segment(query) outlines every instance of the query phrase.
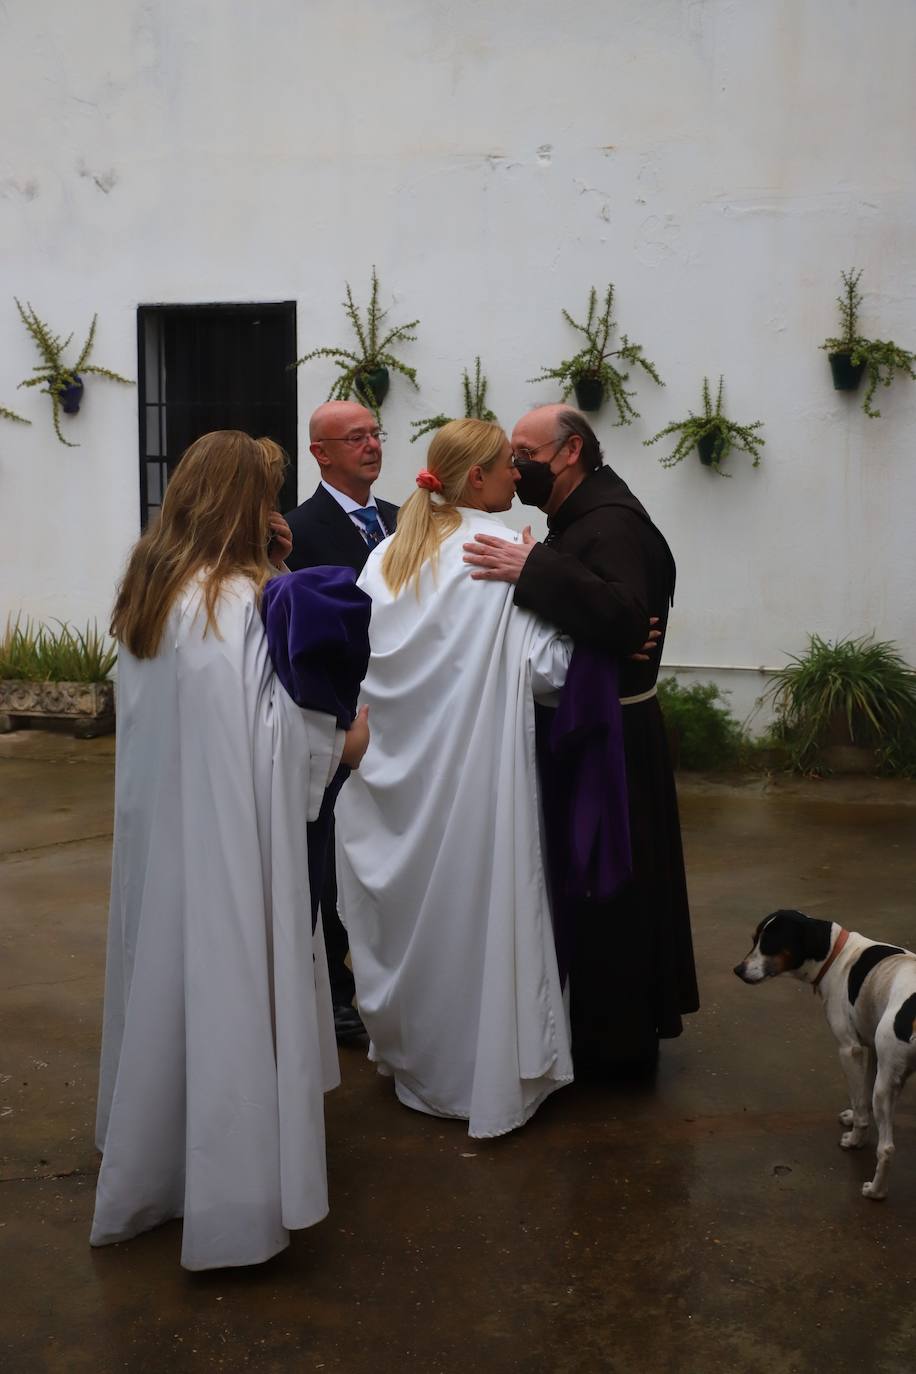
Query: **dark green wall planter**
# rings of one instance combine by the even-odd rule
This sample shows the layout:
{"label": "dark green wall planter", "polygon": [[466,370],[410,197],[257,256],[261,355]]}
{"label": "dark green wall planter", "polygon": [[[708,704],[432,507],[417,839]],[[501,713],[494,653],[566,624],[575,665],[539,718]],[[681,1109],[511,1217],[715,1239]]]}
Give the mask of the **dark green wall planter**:
{"label": "dark green wall planter", "polygon": [[72,382],[61,391],[59,396],[61,407],[64,413],[69,415],[78,414],[84,392],[84,384],[79,376],[74,375]]}
{"label": "dark green wall planter", "polygon": [[[362,400],[372,403],[373,399],[376,405],[380,406],[388,392],[390,383],[389,371],[385,366],[356,374],[355,389]],[[367,385],[371,390],[371,397],[365,389]]]}
{"label": "dark green wall planter", "polygon": [[865,361],[853,365],[850,354],[842,352],[828,353],[828,358],[832,372],[834,389],[844,391],[855,391],[858,387],[865,368]]}
{"label": "dark green wall planter", "polygon": [[574,382],[574,391],[578,408],[583,411],[596,411],[601,407],[604,397],[604,385],[600,380],[586,377]]}
{"label": "dark green wall planter", "polygon": [[717,433],[711,433],[702,436],[697,442],[697,448],[701,463],[707,466],[711,466],[719,461],[724,451],[725,441],[722,435]]}

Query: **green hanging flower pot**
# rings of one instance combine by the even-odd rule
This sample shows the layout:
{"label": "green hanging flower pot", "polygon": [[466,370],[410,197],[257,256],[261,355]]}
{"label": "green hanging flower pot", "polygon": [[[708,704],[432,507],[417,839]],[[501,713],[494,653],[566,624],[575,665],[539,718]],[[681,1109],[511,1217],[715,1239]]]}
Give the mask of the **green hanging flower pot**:
{"label": "green hanging flower pot", "polygon": [[704,377],[702,393],[703,414],[689,413],[688,419],[672,422],[643,444],[650,446],[669,436],[677,436],[674,450],[660,461],[664,467],[672,467],[681,461],[696,447],[701,463],[722,476],[731,476],[722,470],[722,463],[726,460],[733,448],[747,452],[752,458],[753,467],[760,463],[760,450],[766,441],[756,432],[763,426],[760,420],[744,426],[724,416],[722,404],[723,380],[720,376],[716,402],[713,407],[708,379]]}
{"label": "green hanging flower pot", "polygon": [[298,367],[311,360],[319,358],[332,358],[339,371],[327,399],[346,401],[354,394],[376,414],[389,390],[390,378],[389,369],[406,377],[417,390],[416,370],[401,362],[391,350],[398,341],[415,341],[416,335],[412,331],[420,321],[416,320],[385,330],[384,322],[387,312],[380,308],[378,279],[374,265],[372,269],[370,299],[364,317],[354,300],[350,285],[346,284],[345,312],[357,338],[358,348],[322,347],[311,350],[288,366]]}
{"label": "green hanging flower pot", "polygon": [[839,306],[842,331],[838,336],[826,339],[820,347],[828,353],[835,390],[856,391],[863,374],[866,370],[869,377],[861,406],[869,418],[879,418],[881,412],[872,404],[878,384],[888,387],[899,372],[916,382],[916,354],[899,346],[891,340],[867,339],[859,333],[859,309],[863,299],[857,287],[863,270],[850,269],[841,273],[845,292],[836,300]]}
{"label": "green hanging flower pot", "polygon": [[587,315],[584,322],[575,321],[566,309],[562,311],[565,321],[587,341],[571,358],[564,359],[556,367],[547,367],[529,381],[535,384],[550,381],[560,384],[562,401],[566,402],[574,392],[579,409],[589,412],[597,411],[606,400],[612,403],[617,413],[616,425],[628,425],[640,415],[631,402],[636,392],[625,388],[631,374],[638,367],[659,385],[664,385],[654,364],[643,355],[642,346],[631,342],[626,334],[620,334],[619,348],[609,349],[610,333],[618,327],[613,319],[614,287],[610,282],[605,293],[603,306],[599,307],[596,289],[590,288]]}
{"label": "green hanging flower pot", "polygon": [[827,355],[832,374],[834,389],[842,391],[855,391],[859,386],[865,367],[865,360],[853,364],[851,355],[847,352],[832,352]]}
{"label": "green hanging flower pot", "polygon": [[599,410],[604,400],[604,384],[600,378],[588,377],[582,377],[574,382],[574,390],[578,408],[583,411],[593,412]]}
{"label": "green hanging flower pot", "polygon": [[701,463],[707,466],[717,465],[724,454],[726,443],[725,438],[721,432],[713,432],[699,437],[696,445]]}
{"label": "green hanging flower pot", "polygon": [[389,369],[383,366],[358,372],[354,379],[354,388],[360,399],[374,406],[380,406],[388,392],[390,384]]}

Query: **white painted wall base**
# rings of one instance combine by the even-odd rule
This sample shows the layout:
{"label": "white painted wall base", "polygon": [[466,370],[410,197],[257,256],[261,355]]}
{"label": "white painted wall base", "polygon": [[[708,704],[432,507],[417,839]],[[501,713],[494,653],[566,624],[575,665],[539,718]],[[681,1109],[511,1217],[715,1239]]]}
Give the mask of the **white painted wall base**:
{"label": "white painted wall base", "polygon": [[673,676],[681,686],[688,688],[698,683],[714,683],[724,695],[724,704],[736,720],[754,737],[762,735],[774,719],[771,699],[764,695],[773,675],[764,669],[715,668],[696,666],[670,665],[663,662],[660,677]]}

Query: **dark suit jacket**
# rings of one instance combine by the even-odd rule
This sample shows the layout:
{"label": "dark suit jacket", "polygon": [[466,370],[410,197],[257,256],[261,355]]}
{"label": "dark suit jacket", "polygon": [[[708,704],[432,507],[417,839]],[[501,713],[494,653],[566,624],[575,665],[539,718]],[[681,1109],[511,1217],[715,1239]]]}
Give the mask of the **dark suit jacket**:
{"label": "dark suit jacket", "polygon": [[[293,546],[285,561],[290,570],[326,565],[351,567],[358,575],[366,562],[370,549],[349,516],[320,483],[313,495],[285,516],[291,531]],[[398,507],[376,497],[376,502],[383,525],[389,535],[395,531]]]}

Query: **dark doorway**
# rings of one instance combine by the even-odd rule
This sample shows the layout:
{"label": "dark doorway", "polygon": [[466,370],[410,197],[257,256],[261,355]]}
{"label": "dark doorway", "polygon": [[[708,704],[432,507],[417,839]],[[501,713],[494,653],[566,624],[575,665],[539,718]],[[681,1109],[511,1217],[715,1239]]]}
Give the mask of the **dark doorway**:
{"label": "dark doorway", "polygon": [[139,306],[138,313],[141,526],[159,509],[167,481],[183,451],[195,439],[212,430],[229,428],[275,439],[290,457],[290,467],[277,505],[282,512],[297,504],[297,395],[295,370],[290,368],[296,357],[296,302],[264,304],[228,304]]}

